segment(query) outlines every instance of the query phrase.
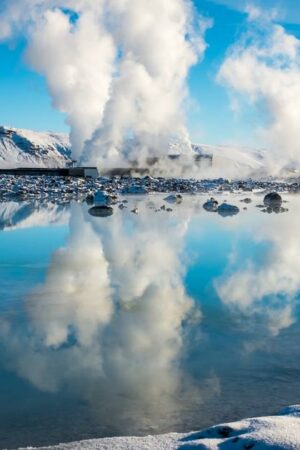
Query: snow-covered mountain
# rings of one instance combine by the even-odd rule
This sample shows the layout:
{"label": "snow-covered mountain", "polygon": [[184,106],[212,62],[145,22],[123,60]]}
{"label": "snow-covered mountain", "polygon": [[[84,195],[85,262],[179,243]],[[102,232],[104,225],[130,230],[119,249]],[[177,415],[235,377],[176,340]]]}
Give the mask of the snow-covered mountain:
{"label": "snow-covered mountain", "polygon": [[0,168],[29,167],[64,167],[67,163],[71,161],[71,154],[69,138],[67,134],[46,132],[39,132],[0,126]]}
{"label": "snow-covered mountain", "polygon": [[[0,168],[29,167],[64,167],[72,160],[70,142],[67,134],[62,133],[40,132],[0,126]],[[228,177],[241,176],[250,176],[264,172],[265,163],[263,151],[260,151],[242,147],[232,146],[219,146],[196,144],[192,144],[192,148],[195,153],[207,158],[207,163],[202,166],[201,176],[214,177],[224,176]],[[170,154],[181,154],[180,144],[170,143]],[[185,160],[180,158],[178,161]]]}

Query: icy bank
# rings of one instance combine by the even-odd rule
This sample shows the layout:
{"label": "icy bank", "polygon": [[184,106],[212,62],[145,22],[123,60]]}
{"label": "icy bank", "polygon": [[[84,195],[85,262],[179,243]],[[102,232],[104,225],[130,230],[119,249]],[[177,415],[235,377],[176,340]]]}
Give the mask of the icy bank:
{"label": "icy bank", "polygon": [[170,450],[174,449],[189,450],[193,449],[206,450],[248,450],[252,449],[257,450],[293,450],[300,449],[300,405],[288,407],[275,416],[252,418],[232,423],[217,425],[202,431],[185,434],[178,434],[174,433],[158,436],[109,438],[69,443],[46,448],[60,450],[75,449],[127,450],[131,449],[144,450]]}

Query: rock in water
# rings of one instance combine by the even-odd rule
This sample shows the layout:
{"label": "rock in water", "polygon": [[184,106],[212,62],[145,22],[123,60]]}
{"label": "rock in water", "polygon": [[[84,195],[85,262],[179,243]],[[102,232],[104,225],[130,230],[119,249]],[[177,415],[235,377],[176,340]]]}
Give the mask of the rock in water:
{"label": "rock in water", "polygon": [[94,195],[94,202],[95,206],[107,206],[110,200],[109,201],[109,196],[105,194],[105,193],[101,191],[97,191]]}
{"label": "rock in water", "polygon": [[144,186],[140,185],[132,185],[128,186],[122,190],[122,194],[139,195],[143,195],[148,194],[148,190]]}
{"label": "rock in water", "polygon": [[113,208],[109,206],[103,205],[99,206],[95,206],[89,209],[89,214],[95,217],[107,217],[112,215],[113,213]]}
{"label": "rock in water", "polygon": [[252,202],[251,198],[247,198],[240,200],[240,201],[244,203],[249,204]]}
{"label": "rock in water", "polygon": [[92,206],[94,203],[94,196],[92,195],[88,195],[85,200],[87,204],[87,205]]}
{"label": "rock in water", "polygon": [[278,193],[274,192],[267,194],[264,198],[264,205],[268,207],[275,208],[281,207],[282,203],[282,198]]}
{"label": "rock in water", "polygon": [[168,196],[163,200],[171,204],[176,204],[182,203],[183,199],[182,195],[178,194],[172,194]]}
{"label": "rock in water", "polygon": [[217,210],[218,214],[222,216],[223,217],[233,216],[239,213],[240,211],[238,207],[236,206],[225,203],[224,203],[220,205]]}
{"label": "rock in water", "polygon": [[217,212],[218,208],[218,201],[217,201],[213,198],[209,199],[207,202],[203,204],[203,208],[207,211],[212,212]]}
{"label": "rock in water", "polygon": [[270,214],[273,213],[279,214],[280,213],[284,213],[290,211],[286,208],[280,207],[272,207],[268,206],[268,207],[261,210],[262,212]]}

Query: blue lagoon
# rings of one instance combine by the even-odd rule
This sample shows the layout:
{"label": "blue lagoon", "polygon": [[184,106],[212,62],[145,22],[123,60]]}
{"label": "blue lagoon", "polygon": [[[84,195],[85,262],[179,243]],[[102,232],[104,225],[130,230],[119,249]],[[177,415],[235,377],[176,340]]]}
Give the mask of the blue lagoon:
{"label": "blue lagoon", "polygon": [[252,194],[250,204],[241,203],[246,194],[224,194],[220,197],[240,207],[240,214],[228,218],[205,211],[202,206],[207,199],[204,195],[184,195],[181,203],[169,205],[160,194],[123,197],[123,209],[116,206],[111,217],[93,217],[86,203],[73,203],[64,205],[8,202],[0,204],[0,398],[1,448],[48,445],[75,440],[112,436],[157,434],[174,431],[185,432],[244,417],[276,413],[280,408],[297,402],[300,389],[300,332],[298,298],[300,289],[299,228],[300,196],[285,195],[287,212],[267,214],[256,206],[263,202],[261,194]]}

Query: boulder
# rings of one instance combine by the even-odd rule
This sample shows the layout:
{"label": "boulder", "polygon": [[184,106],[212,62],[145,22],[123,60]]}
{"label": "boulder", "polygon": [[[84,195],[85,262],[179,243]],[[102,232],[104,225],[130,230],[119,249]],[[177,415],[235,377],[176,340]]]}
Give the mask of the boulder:
{"label": "boulder", "polygon": [[244,198],[246,199],[242,199],[241,202],[248,204],[249,204],[253,201],[252,200],[251,198]]}
{"label": "boulder", "polygon": [[273,208],[277,208],[281,207],[282,203],[282,198],[279,194],[275,192],[271,192],[264,197],[264,205],[267,207]]}
{"label": "boulder", "polygon": [[171,194],[165,198],[164,197],[164,201],[165,201],[171,204],[177,204],[182,203],[183,199],[182,195],[180,194]]}
{"label": "boulder", "polygon": [[234,205],[226,204],[228,203],[224,203],[220,205],[217,210],[218,214],[222,216],[222,217],[226,217],[233,216],[239,213],[240,211],[238,207]]}
{"label": "boulder", "polygon": [[122,191],[122,194],[139,195],[143,195],[148,194],[148,190],[142,185],[133,185],[125,187]]}
{"label": "boulder", "polygon": [[89,214],[95,217],[107,217],[112,215],[113,213],[113,208],[109,206],[103,205],[99,206],[95,206],[91,208],[88,210]]}
{"label": "boulder", "polygon": [[94,195],[94,205],[97,206],[107,206],[110,202],[110,198],[107,194],[102,191],[97,191]]}
{"label": "boulder", "polygon": [[211,212],[217,212],[218,208],[218,201],[213,198],[207,201],[207,202],[203,204],[203,207],[206,211]]}

